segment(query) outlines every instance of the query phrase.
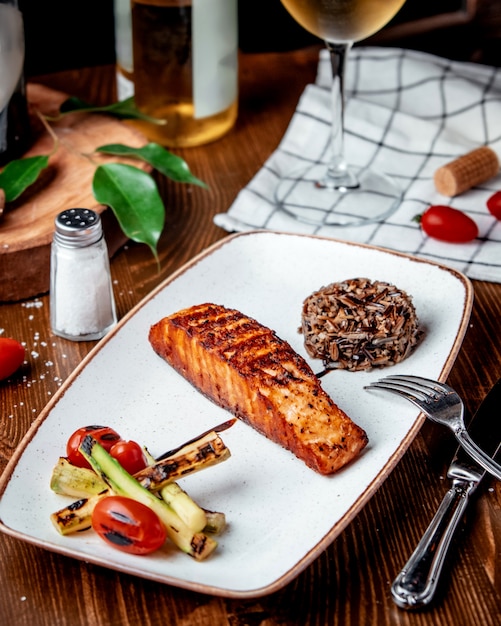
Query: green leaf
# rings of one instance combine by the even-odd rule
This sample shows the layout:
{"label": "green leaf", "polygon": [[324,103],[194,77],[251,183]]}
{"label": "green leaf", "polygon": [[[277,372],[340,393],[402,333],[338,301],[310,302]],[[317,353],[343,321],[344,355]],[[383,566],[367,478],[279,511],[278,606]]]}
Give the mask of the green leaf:
{"label": "green leaf", "polygon": [[60,113],[67,113],[76,111],[80,111],[95,110],[96,107],[90,104],[79,98],[71,96],[67,99],[61,104],[60,109]]}
{"label": "green leaf", "polygon": [[112,163],[99,166],[95,172],[92,185],[94,196],[98,202],[110,207],[113,211],[125,235],[134,241],[148,245],[158,261],[157,244],[164,225],[165,217],[165,208],[153,178],[142,170],[129,165],[117,163]]}
{"label": "green leaf", "polygon": [[119,144],[110,144],[97,148],[98,153],[99,152],[121,156],[132,156],[143,160],[148,163],[162,174],[170,178],[176,182],[189,183],[205,188],[209,188],[206,184],[192,174],[186,162],[180,157],[173,154],[158,144],[154,143],[150,143],[140,148],[135,148]]}
{"label": "green leaf", "polygon": [[103,106],[95,106],[88,103],[77,97],[70,97],[61,104],[60,109],[60,114],[63,115],[74,112],[93,113],[104,113],[112,115],[120,119],[141,119],[159,125],[164,125],[167,121],[152,117],[141,112],[136,108],[134,97],[131,97],[122,101]]}
{"label": "green leaf", "polygon": [[37,180],[42,170],[48,166],[49,157],[46,155],[43,155],[14,160],[8,163],[0,174],[0,188],[4,190],[6,198],[6,202],[11,202],[17,198],[32,184]]}

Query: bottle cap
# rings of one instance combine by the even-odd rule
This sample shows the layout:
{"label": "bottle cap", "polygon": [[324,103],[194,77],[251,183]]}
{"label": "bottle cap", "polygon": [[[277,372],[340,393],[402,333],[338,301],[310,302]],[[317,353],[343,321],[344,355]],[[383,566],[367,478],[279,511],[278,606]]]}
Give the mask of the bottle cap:
{"label": "bottle cap", "polygon": [[84,247],[92,244],[100,240],[103,235],[101,220],[99,214],[92,210],[84,208],[70,208],[58,214],[55,220],[55,232],[54,237],[59,243],[68,247]]}

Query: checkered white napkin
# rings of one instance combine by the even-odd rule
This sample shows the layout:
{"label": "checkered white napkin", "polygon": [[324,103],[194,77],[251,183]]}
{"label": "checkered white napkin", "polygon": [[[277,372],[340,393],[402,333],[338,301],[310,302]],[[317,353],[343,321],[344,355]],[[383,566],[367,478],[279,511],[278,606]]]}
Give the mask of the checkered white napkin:
{"label": "checkered white napkin", "polygon": [[[227,213],[216,214],[215,224],[230,232],[263,229],[320,235],[393,249],[435,261],[457,269],[473,279],[501,282],[501,222],[492,217],[486,207],[486,199],[501,188],[501,175],[451,200],[435,191],[433,175],[437,168],[482,145],[488,145],[501,157],[501,68],[451,61],[424,53],[394,48],[359,47],[352,50],[348,60],[346,78],[345,150],[348,163],[371,166],[387,173],[397,181],[404,192],[404,199],[397,211],[383,222],[358,226],[315,226],[300,222],[278,209],[273,200],[275,188],[281,176],[290,172],[303,162],[310,163],[328,160],[330,133],[330,94],[331,70],[327,50],[321,51],[316,83],[306,87],[288,129],[279,146],[256,175],[239,194]],[[447,204],[468,213],[479,225],[479,237],[469,244],[448,244],[424,236],[414,218],[431,204]]]}

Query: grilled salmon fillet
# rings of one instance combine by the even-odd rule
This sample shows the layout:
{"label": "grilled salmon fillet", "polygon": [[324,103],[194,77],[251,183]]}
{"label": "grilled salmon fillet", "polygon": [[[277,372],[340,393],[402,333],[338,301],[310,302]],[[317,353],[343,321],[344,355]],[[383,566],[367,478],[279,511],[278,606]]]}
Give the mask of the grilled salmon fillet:
{"label": "grilled salmon fillet", "polygon": [[333,401],[321,387],[319,381],[305,360],[271,330],[238,311],[214,304],[206,303],[187,308],[162,319],[150,328],[149,340],[154,350],[202,393],[218,405],[226,409],[267,437],[290,451],[314,470],[325,475],[334,473],[358,455],[368,442],[366,432],[353,422]]}

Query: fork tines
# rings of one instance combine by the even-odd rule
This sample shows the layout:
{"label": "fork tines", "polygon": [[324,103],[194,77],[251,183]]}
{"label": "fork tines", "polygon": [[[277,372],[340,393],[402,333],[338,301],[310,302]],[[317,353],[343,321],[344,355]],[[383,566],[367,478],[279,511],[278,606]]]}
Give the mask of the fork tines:
{"label": "fork tines", "polygon": [[416,399],[427,401],[431,399],[438,393],[443,393],[444,389],[448,391],[453,391],[449,387],[434,380],[419,376],[411,375],[395,374],[370,383],[364,387],[364,389],[375,388],[383,389],[405,397],[411,401]]}

